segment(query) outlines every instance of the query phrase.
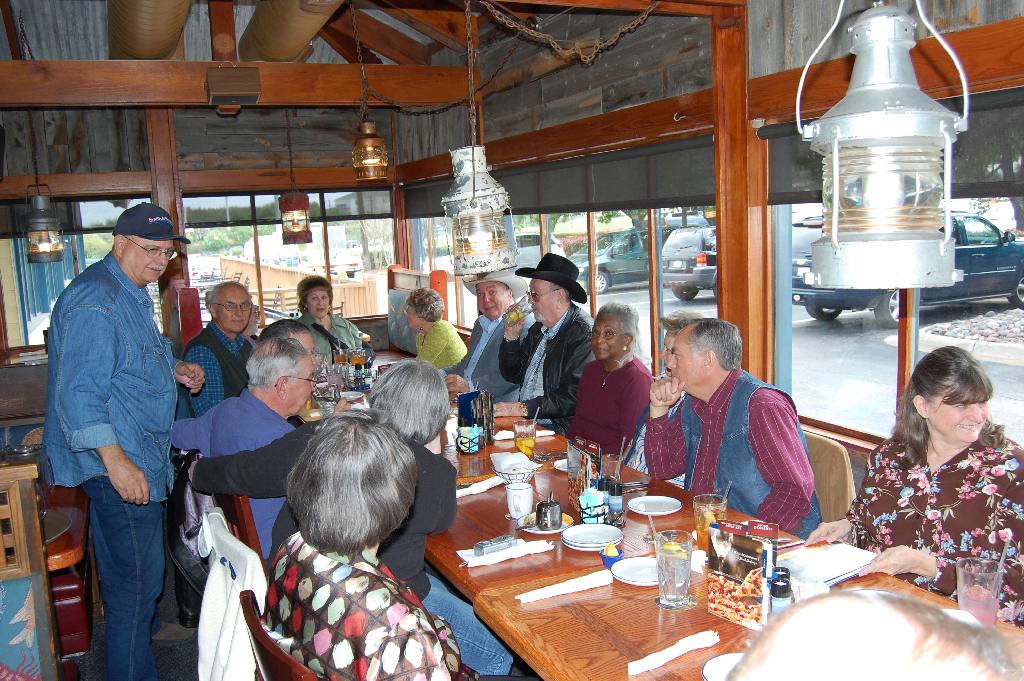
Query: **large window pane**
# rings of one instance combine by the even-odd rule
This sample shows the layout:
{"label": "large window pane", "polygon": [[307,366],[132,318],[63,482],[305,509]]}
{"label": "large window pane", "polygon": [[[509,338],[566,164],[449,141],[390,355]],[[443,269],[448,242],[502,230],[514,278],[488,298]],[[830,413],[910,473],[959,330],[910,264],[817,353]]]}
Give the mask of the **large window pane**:
{"label": "large window pane", "polygon": [[[598,309],[605,304],[613,302],[624,304],[634,308],[639,316],[637,346],[640,360],[649,365],[651,358],[650,325],[651,311],[651,298],[648,286],[649,280],[647,210],[629,210],[625,211],[604,211],[595,213],[596,244],[594,253],[596,285],[596,302]],[[582,280],[587,281],[589,266],[587,259],[578,259]]]}
{"label": "large window pane", "polygon": [[921,293],[917,346],[918,357],[938,347],[946,345],[957,345],[971,351],[984,367],[993,384],[994,396],[990,404],[992,421],[1006,426],[1007,435],[1019,442],[1024,438],[1024,397],[1020,389],[1024,363],[1024,281],[1024,239],[1024,232],[1018,231],[1018,214],[1024,203],[1021,199],[994,198],[953,200],[952,207],[955,211],[953,222],[956,244],[955,266],[963,271],[963,280],[947,288],[923,289]]}
{"label": "large window pane", "polygon": [[[790,271],[779,266],[776,295],[777,307],[776,329],[777,383],[790,391],[801,415],[876,435],[888,436],[894,423],[897,363],[896,330],[888,317],[890,296],[885,292],[817,289],[803,283],[802,274],[809,269],[810,245],[821,234],[821,204],[796,204],[776,207],[772,213],[778,263],[791,263]],[[779,282],[784,277],[789,277],[788,282]]]}

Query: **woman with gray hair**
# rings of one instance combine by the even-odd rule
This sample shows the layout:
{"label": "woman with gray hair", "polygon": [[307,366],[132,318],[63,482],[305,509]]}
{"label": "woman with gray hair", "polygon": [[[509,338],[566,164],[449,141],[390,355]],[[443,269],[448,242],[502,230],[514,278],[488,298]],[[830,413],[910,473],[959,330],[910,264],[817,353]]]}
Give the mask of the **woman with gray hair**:
{"label": "woman with gray hair", "polygon": [[[377,555],[379,546],[406,520],[417,486],[417,465],[412,453],[376,410],[343,413],[324,422],[288,475],[287,494],[299,530],[288,538],[276,556],[267,595],[266,620],[283,650],[322,677],[365,680],[370,670],[387,669],[389,678],[476,678],[472,671],[463,667],[448,624],[426,611],[414,593],[397,580]],[[332,612],[331,622],[344,619],[345,626],[324,626],[323,613]],[[309,593],[317,594],[311,603]],[[317,630],[315,638],[307,632]]]}
{"label": "woman with gray hair", "polygon": [[416,494],[409,517],[383,544],[381,554],[383,562],[418,595],[428,610],[445,618],[452,626],[465,663],[482,674],[495,675],[508,674],[512,661],[511,653],[474,615],[471,605],[452,593],[444,582],[425,571],[425,550],[428,535],[447,531],[454,521],[456,509],[455,486],[456,470],[445,460],[424,446],[435,439],[444,428],[450,411],[447,389],[438,371],[425,361],[410,359],[392,365],[374,384],[369,396],[369,406],[380,411],[382,419],[398,433],[414,453],[417,470]]}
{"label": "woman with gray hair", "polygon": [[429,362],[437,369],[443,369],[458,363],[467,353],[466,345],[459,336],[457,331],[451,323],[442,318],[445,310],[444,303],[439,293],[429,288],[420,288],[411,292],[407,300],[405,314],[410,328],[417,332],[416,340],[417,358]]}
{"label": "woman with gray hair", "polygon": [[646,407],[653,377],[646,365],[635,356],[636,341],[639,336],[638,313],[630,306],[619,303],[607,303],[601,307],[593,324],[591,346],[595,359],[585,365],[580,382],[575,415],[567,433],[567,438],[578,436],[600,443],[604,452],[621,452],[625,442],[633,435],[634,425]]}

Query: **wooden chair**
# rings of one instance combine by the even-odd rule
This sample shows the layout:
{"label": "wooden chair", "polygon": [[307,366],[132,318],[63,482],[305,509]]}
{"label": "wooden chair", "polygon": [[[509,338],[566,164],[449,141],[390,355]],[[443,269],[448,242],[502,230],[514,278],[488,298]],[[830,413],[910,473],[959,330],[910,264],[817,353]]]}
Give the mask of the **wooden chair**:
{"label": "wooden chair", "polygon": [[261,622],[255,595],[250,589],[239,594],[241,609],[251,637],[258,664],[262,669],[262,673],[258,674],[264,681],[316,681],[318,677],[309,669],[286,653],[268,633]]}
{"label": "wooden chair", "polygon": [[833,440],[813,433],[805,432],[808,445],[810,463],[815,476],[815,489],[820,505],[823,522],[830,522],[844,518],[855,495],[855,489],[852,469],[848,453],[844,446]]}
{"label": "wooden chair", "polygon": [[225,518],[232,533],[258,555],[263,557],[263,553],[248,497],[243,495],[215,494],[217,504],[222,510]]}

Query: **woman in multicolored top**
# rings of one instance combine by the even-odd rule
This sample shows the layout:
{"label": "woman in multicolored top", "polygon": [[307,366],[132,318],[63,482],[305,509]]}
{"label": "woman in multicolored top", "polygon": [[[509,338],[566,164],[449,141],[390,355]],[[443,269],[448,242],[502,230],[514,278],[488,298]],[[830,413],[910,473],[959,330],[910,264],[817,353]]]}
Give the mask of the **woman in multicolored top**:
{"label": "woman in multicolored top", "polygon": [[955,347],[942,347],[926,355],[916,367],[900,401],[893,436],[869,455],[867,475],[846,519],[820,525],[808,538],[808,544],[820,541],[847,541],[879,554],[861,573],[880,572],[896,575],[929,590],[951,595],[956,591],[956,558],[969,556],[998,559],[1006,546],[1005,576],[1000,597],[1000,619],[1024,626],[1024,565],[1020,555],[1024,534],[1024,490],[1021,466],[1024,461],[1024,449],[1004,436],[1002,427],[990,422],[988,402],[993,394],[992,384],[979,363],[967,352]]}
{"label": "woman in multicolored top", "polygon": [[399,582],[377,558],[377,546],[404,521],[415,496],[416,462],[409,448],[393,430],[383,424],[376,410],[350,411],[325,420],[288,476],[288,499],[300,530],[283,544],[274,561],[265,612],[266,624],[283,649],[321,677],[351,681],[386,679],[425,681],[477,679],[476,673],[463,666],[455,639],[445,620],[428,614],[415,594]]}

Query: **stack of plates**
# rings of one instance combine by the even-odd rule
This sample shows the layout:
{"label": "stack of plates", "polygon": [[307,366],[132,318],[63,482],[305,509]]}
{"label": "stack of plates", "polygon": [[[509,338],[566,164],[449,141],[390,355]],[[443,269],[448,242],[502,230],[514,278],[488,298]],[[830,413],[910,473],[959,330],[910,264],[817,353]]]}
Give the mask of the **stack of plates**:
{"label": "stack of plates", "polygon": [[617,545],[623,541],[623,534],[620,529],[610,525],[602,524],[579,524],[564,530],[561,535],[562,542],[568,547],[576,550],[596,552],[600,551],[609,543]]}

